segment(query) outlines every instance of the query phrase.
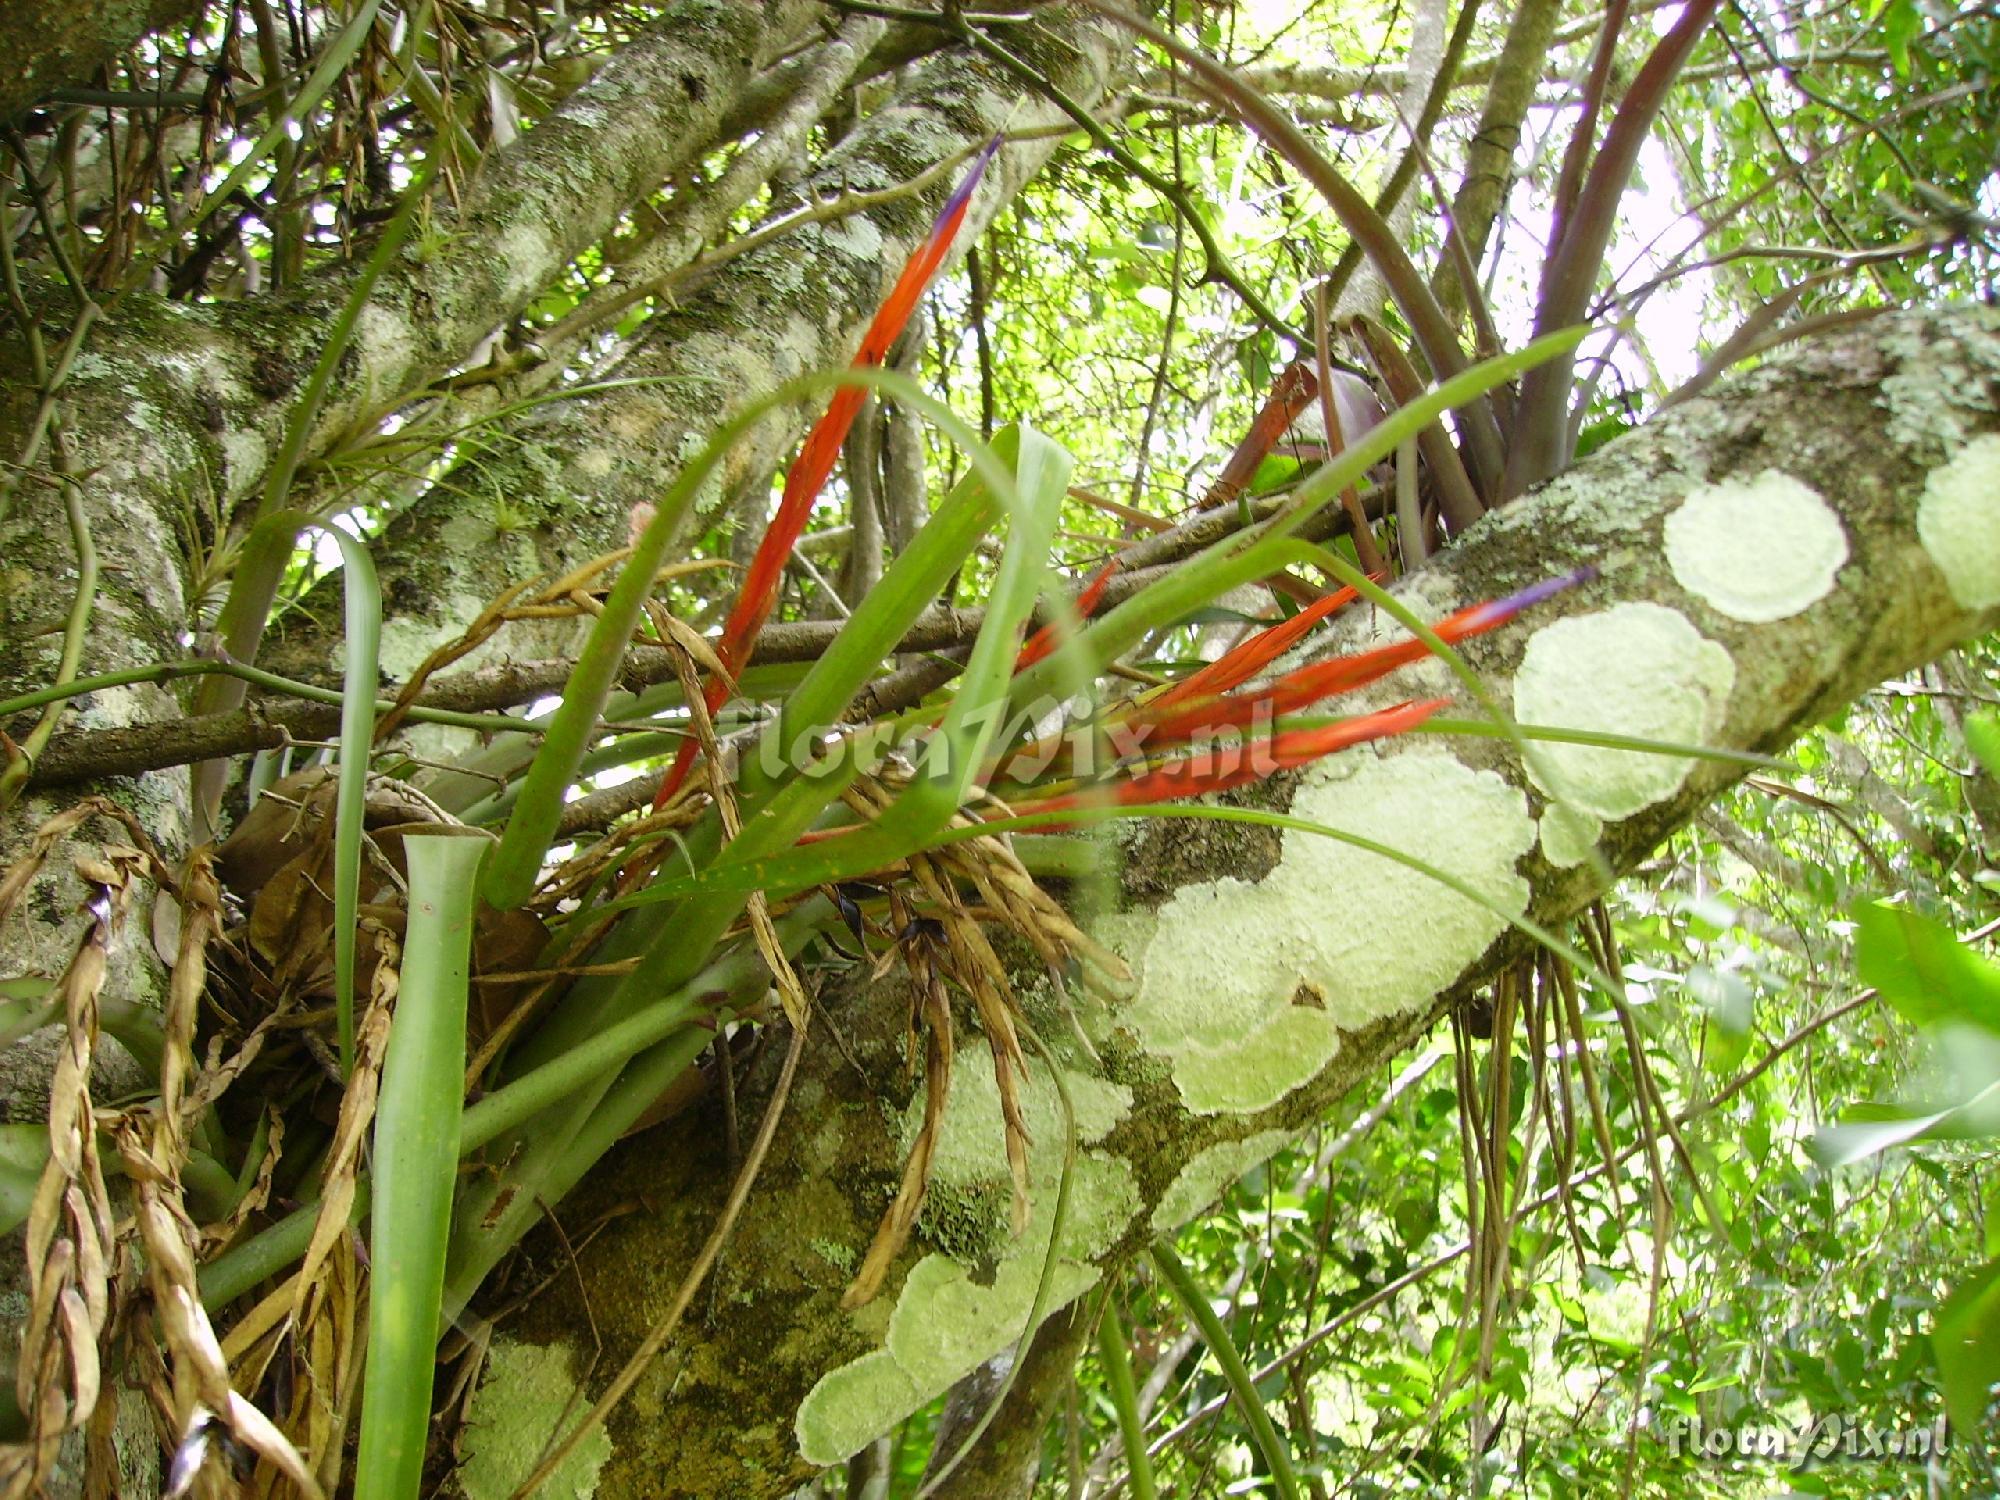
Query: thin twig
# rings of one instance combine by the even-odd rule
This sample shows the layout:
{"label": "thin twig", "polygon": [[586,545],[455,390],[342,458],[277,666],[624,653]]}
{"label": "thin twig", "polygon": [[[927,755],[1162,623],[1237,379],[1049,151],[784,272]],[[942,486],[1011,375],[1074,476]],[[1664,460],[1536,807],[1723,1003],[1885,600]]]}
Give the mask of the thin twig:
{"label": "thin twig", "polygon": [[1218,281],[1228,287],[1265,327],[1300,344],[1306,342],[1300,331],[1289,326],[1237,272],[1207,223],[1183,189],[1125,149],[1089,111],[1063,91],[1050,78],[1004,46],[971,26],[961,26],[957,32],[962,40],[982,52],[1070,116],[1118,165],[1160,194],[1194,232],[1204,251],[1206,280]]}
{"label": "thin twig", "polygon": [[[307,705],[265,702],[226,712],[112,729],[72,731],[55,737],[28,779],[31,788],[124,775],[326,736],[338,722],[339,691],[287,679],[233,662],[200,661],[152,664],[0,702],[0,718],[84,691],[217,672],[233,674],[272,693],[311,700]],[[527,720],[477,711],[519,705],[562,690],[574,663],[556,659],[509,663],[445,675],[434,681],[408,715],[416,720],[501,732],[537,733],[539,726]],[[1243,523],[1235,508],[1202,513],[1170,531],[1140,540],[1120,553],[1121,570],[1106,590],[1103,607],[1113,606],[1166,575],[1173,563],[1236,531]],[[940,650],[971,643],[984,623],[985,610],[939,608],[921,615],[895,649],[900,653]],[[842,627],[838,620],[772,624],[759,641],[759,659],[762,664],[808,661],[823,653]],[[621,680],[628,689],[658,685],[673,675],[671,654],[657,646],[634,646],[627,656]],[[1297,532],[1305,540],[1333,535],[1348,526],[1345,514],[1330,508]],[[1286,503],[1280,498],[1251,505],[1251,524],[1266,520]],[[1047,623],[1045,607],[1031,615],[1030,626]],[[395,705],[385,698],[377,706],[385,711]]]}

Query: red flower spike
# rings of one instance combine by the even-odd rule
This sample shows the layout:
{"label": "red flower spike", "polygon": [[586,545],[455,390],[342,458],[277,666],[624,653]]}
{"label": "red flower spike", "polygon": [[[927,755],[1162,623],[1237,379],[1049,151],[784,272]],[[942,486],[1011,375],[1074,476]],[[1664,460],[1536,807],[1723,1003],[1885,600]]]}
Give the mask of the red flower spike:
{"label": "red flower spike", "polygon": [[1189,699],[1222,693],[1243,683],[1291,648],[1314,625],[1359,598],[1357,589],[1345,587],[1320,599],[1290,618],[1241,642],[1229,652],[1167,689],[1144,706],[1148,714]]}
{"label": "red flower spike", "polygon": [[[788,472],[778,510],[747,571],[737,601],[725,625],[716,655],[733,678],[749,664],[756,638],[775,606],[783,571],[867,393],[864,387],[851,386],[838,389]],[[927,239],[916,249],[869,325],[852,365],[857,369],[881,365],[952,245],[976,187],[1000,146],[998,135],[986,144],[939,214]],[[657,812],[685,782],[698,746],[689,738],[662,780],[652,806]],[[729,683],[718,677],[709,683],[704,700],[712,715],[729,696]]]}
{"label": "red flower spike", "polygon": [[[1351,656],[1311,664],[1284,675],[1266,688],[1242,695],[1209,698],[1153,725],[1153,733],[1171,739],[1187,739],[1206,730],[1249,723],[1261,714],[1278,715],[1294,713],[1324,699],[1363,687],[1428,654],[1426,642],[1413,638]],[[1588,568],[1541,582],[1501,600],[1484,602],[1459,611],[1433,626],[1434,634],[1449,644],[1495,629],[1525,609],[1596,573]]]}
{"label": "red flower spike", "polygon": [[1015,805],[1013,810],[1020,815],[1107,806],[1133,806],[1223,791],[1320,758],[1360,743],[1393,736],[1412,730],[1450,703],[1441,698],[1406,703],[1333,724],[1280,732],[1254,746],[1236,745],[1223,750],[1210,750],[1142,772],[1122,782]]}
{"label": "red flower spike", "polygon": [[[1320,598],[1291,618],[1250,637],[1222,657],[1119,716],[1119,721],[1149,726],[1162,710],[1176,703],[1212,697],[1247,680],[1295,644],[1315,624],[1359,597],[1352,587]],[[1024,758],[1032,760],[1055,753],[1046,740],[1017,749],[1000,764],[1003,772],[1008,763]],[[1079,613],[1087,613],[1108,577],[1108,568],[1078,598]],[[1046,627],[1027,644],[1033,649],[1051,627]],[[1017,661],[1017,673],[1033,661]]]}
{"label": "red flower spike", "polygon": [[[1057,623],[1053,621],[1039,628],[1026,642],[1017,657],[1013,670],[1016,675],[1034,665],[1052,653],[1058,644]],[[1095,573],[1077,596],[1074,609],[1080,618],[1088,619],[1101,599],[1109,583],[1120,565],[1115,557],[1108,561]]]}

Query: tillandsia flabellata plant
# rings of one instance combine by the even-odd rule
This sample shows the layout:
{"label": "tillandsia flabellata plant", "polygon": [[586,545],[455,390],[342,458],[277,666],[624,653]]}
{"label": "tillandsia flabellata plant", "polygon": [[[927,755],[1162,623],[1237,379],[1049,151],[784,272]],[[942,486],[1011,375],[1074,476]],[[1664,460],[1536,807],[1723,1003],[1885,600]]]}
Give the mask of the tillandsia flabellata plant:
{"label": "tillandsia flabellata plant", "polygon": [[[1311,626],[1359,596],[1348,588],[1312,602],[1294,619],[1244,644],[1134,716],[1162,739],[1185,739],[1226,724],[1241,725],[1253,714],[1293,713],[1313,702],[1353,690],[1420,656],[1427,649],[1421,641],[1295,672],[1255,697],[1220,698],[1296,643]],[[706,713],[715,714],[731,695],[733,681],[754,656],[756,638],[773,611],[784,572],[867,393],[861,384],[842,384],[806,439],[786,476],[777,512],[757,548],[715,649],[714,662],[703,696]],[[982,148],[874,315],[852,364],[855,371],[880,368],[953,244],[978,184],[1002,143],[997,136]],[[1251,470],[1318,390],[1310,375],[1294,370],[1261,410],[1204,507],[1240,492]],[[1357,723],[1343,738],[1325,731],[1287,741],[1281,764],[1296,765],[1312,758],[1305,747],[1324,744],[1321,754],[1420,723],[1403,707],[1375,724]],[[1516,599],[1466,609],[1439,627],[1439,638],[1452,641],[1490,629],[1546,594],[1530,589]],[[682,788],[699,751],[698,739],[689,737],[658,784],[651,807],[658,813]],[[1017,675],[1047,659],[1062,641],[1060,621],[1050,621],[1021,645],[1013,663]],[[1087,617],[1103,598],[1120,566],[1115,556],[1100,567],[1079,591],[1073,611]],[[1178,786],[1182,797],[1213,789],[1194,766],[1184,766],[1167,781],[1156,768],[1146,786]],[[1201,704],[1171,717],[1164,714],[1167,704],[1192,697]],[[1148,799],[1130,793],[1119,800],[1134,803]]]}
{"label": "tillandsia flabellata plant", "polygon": [[[681,692],[693,729],[652,798],[652,814],[549,886],[582,900],[560,923],[559,953],[606,971],[571,984],[558,1007],[497,1058],[500,1087],[468,1115],[462,1138],[505,1163],[493,1177],[466,1185],[454,1214],[441,1310],[454,1315],[551,1200],[646,1111],[713,1036],[701,1017],[746,1010],[827,915],[849,923],[858,942],[900,933],[883,958],[904,955],[923,994],[947,985],[970,998],[994,1061],[1014,1182],[1015,1223],[1026,1220],[1028,1191],[1019,1010],[960,887],[994,894],[987,907],[1059,972],[1076,966],[1116,980],[1123,970],[1040,892],[1003,841],[979,836],[980,800],[1012,749],[997,729],[1020,706],[1235,584],[1282,576],[1299,555],[1294,533],[1425,422],[1573,340],[1569,333],[1446,382],[1349,444],[1266,521],[1110,603],[1122,569],[1116,556],[1095,571],[1070,609],[1024,640],[1047,579],[1048,542],[1067,486],[1068,457],[1028,427],[1006,429],[987,447],[881,363],[950,245],[998,143],[988,143],[896,281],[847,372],[810,383],[835,394],[786,477],[782,500],[715,646],[666,630],[668,649],[686,651]],[[1169,752],[1129,757],[1095,780],[1009,785],[1014,812],[1055,826],[1105,805],[1130,811],[1228,788],[1420,725],[1445,703],[1433,698],[1326,725],[1287,724],[1282,717],[1369,683],[1434,648],[1497,627],[1550,592],[1544,587],[1451,617],[1430,637],[1280,673],[1262,688],[1244,689],[1358,594],[1309,591],[1307,607],[1154,700],[1109,709],[1099,724],[1130,727]],[[733,768],[724,762],[712,717],[752,665],[757,636],[774,609],[778,582],[869,383],[930,416],[961,443],[974,468],[867,596]],[[727,444],[761,413],[753,409],[691,466],[636,539],[481,882],[491,905],[518,906],[536,879],[564,787],[573,780],[662,556],[663,537]],[[986,531],[1004,516],[1011,525],[981,632],[947,703],[838,729],[862,686]],[[920,1007],[933,1069],[922,1136],[848,1300],[867,1301],[907,1238],[922,1202],[952,1053],[950,1004]],[[846,882],[885,882],[891,926],[861,912]],[[1248,726],[1257,730],[1244,753],[1172,746]],[[926,774],[908,780],[881,759],[901,739]],[[675,830],[692,869],[658,865],[661,832]],[[808,1010],[794,980],[785,1005],[802,1037]],[[698,755],[707,761],[707,796],[685,796]],[[754,937],[747,951],[721,945],[740,920]]]}

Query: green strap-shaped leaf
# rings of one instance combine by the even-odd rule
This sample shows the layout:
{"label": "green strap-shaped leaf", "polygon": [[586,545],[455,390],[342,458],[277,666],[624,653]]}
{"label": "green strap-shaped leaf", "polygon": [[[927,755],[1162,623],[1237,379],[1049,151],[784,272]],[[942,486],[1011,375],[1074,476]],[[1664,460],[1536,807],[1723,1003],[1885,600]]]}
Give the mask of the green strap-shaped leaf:
{"label": "green strap-shaped leaf", "polygon": [[410,905],[397,1002],[386,1052],[374,1133],[369,1333],[356,1485],[357,1500],[412,1500],[418,1493],[427,1441],[446,1254],[459,1154],[469,963],[476,875],[486,839],[477,835],[416,834],[405,839]]}

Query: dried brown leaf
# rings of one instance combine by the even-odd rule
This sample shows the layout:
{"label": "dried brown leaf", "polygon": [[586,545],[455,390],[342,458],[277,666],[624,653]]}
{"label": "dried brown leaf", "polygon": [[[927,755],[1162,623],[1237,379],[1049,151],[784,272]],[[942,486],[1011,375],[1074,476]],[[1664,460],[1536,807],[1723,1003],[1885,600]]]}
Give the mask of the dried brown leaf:
{"label": "dried brown leaf", "polygon": [[10,1452],[5,1468],[8,1495],[38,1489],[65,1433],[85,1425],[101,1396],[99,1344],[111,1311],[110,1269],[115,1249],[115,1228],[97,1149],[97,1124],[88,1084],[98,1028],[98,1006],[112,930],[128,909],[135,880],[153,862],[133,846],[115,845],[96,854],[79,854],[74,863],[94,890],[85,907],[90,920],[57,988],[68,1024],[50,1081],[49,1156],[26,1219],[24,1254],[29,1310],[23,1331],[16,1375],[17,1400],[29,1420],[29,1441]]}
{"label": "dried brown leaf", "polygon": [[383,1057],[390,1026],[391,1004],[398,985],[392,956],[376,967],[373,999],[357,1026],[355,1068],[349,1077],[323,1175],[321,1202],[308,1248],[301,1264],[293,1315],[302,1325],[309,1320],[321,1265],[337,1240],[346,1235],[354,1201],[362,1153],[373,1119]]}
{"label": "dried brown leaf", "polygon": [[912,954],[911,972],[927,1032],[925,1117],[906,1161],[898,1192],[884,1216],[857,1273],[842,1297],[841,1308],[850,1310],[864,1305],[876,1296],[891,1265],[908,1240],[923,1205],[948,1097],[954,1050],[949,1000],[943,981],[925,954]]}

